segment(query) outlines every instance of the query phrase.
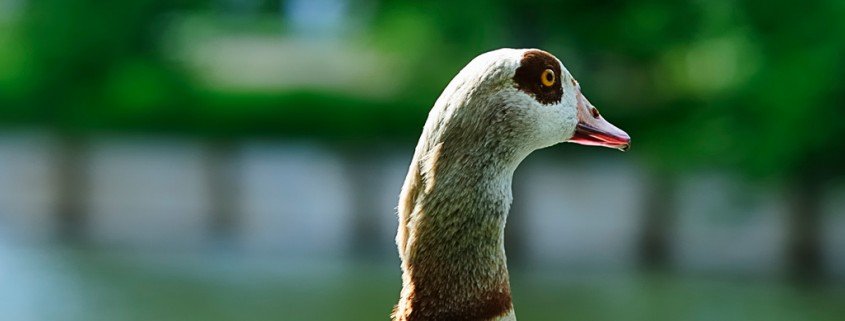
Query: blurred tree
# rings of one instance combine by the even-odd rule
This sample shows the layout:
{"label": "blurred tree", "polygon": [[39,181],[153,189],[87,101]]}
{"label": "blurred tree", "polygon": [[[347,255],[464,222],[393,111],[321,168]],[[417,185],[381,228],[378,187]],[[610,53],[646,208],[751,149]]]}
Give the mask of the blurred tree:
{"label": "blurred tree", "polygon": [[663,84],[662,62],[667,52],[689,45],[696,38],[702,16],[696,7],[684,2],[659,1],[619,2],[570,1],[565,3],[548,1],[511,2],[509,11],[518,17],[518,37],[524,34],[535,41],[524,45],[544,48],[555,52],[578,79],[589,98],[617,123],[621,124],[634,138],[634,154],[646,156],[649,177],[643,210],[644,220],[638,247],[642,265],[650,269],[665,269],[669,266],[670,238],[674,213],[674,190],[677,184],[676,173],[688,166],[685,159],[694,155],[678,153],[685,145],[680,134],[695,135],[685,131],[690,116],[703,103],[678,94]]}
{"label": "blurred tree", "polygon": [[729,153],[738,155],[738,164],[747,171],[754,174],[781,179],[787,185],[790,204],[790,229],[788,249],[792,277],[798,280],[818,280],[824,272],[820,247],[821,227],[821,202],[825,185],[845,172],[845,146],[839,139],[845,134],[843,101],[845,72],[845,3],[838,1],[812,1],[801,4],[801,14],[795,14],[795,7],[785,2],[765,4],[750,1],[742,4],[742,10],[748,14],[748,28],[756,35],[762,54],[761,68],[738,94],[734,110],[725,111],[736,135],[732,135]]}
{"label": "blurred tree", "polygon": [[18,121],[41,123],[56,129],[62,139],[61,160],[59,225],[65,237],[77,238],[85,224],[81,202],[85,185],[84,164],[84,146],[78,134],[90,127],[103,126],[107,120],[154,120],[153,124],[180,114],[188,96],[183,90],[180,94],[182,75],[171,67],[158,55],[156,34],[162,23],[162,14],[184,6],[186,2],[147,0],[139,1],[99,3],[72,1],[40,1],[27,3],[16,44],[26,57],[23,73],[26,77],[26,96],[8,100],[0,112],[15,115]]}
{"label": "blurred tree", "polygon": [[664,91],[666,102],[652,112],[639,115],[636,122],[644,130],[641,141],[650,154],[651,163],[668,170],[695,167],[724,167],[764,181],[781,182],[789,191],[788,254],[790,273],[796,280],[811,281],[823,275],[820,245],[820,203],[824,184],[843,172],[843,147],[838,138],[845,133],[840,118],[843,114],[842,99],[843,56],[845,52],[845,7],[840,1],[817,1],[801,5],[802,14],[796,15],[794,6],[784,2],[773,3],[715,1],[690,3],[700,18],[688,20],[692,37],[670,45],[656,53],[660,82],[655,81],[654,92]]}
{"label": "blurred tree", "polygon": [[801,5],[801,14],[795,14],[796,7],[787,2],[723,1],[672,1],[652,0],[633,2],[571,1],[567,3],[528,1],[511,4],[510,12],[520,17],[517,30],[526,33],[543,47],[558,52],[581,81],[594,103],[603,106],[629,130],[652,170],[651,195],[644,210],[646,217],[641,243],[643,262],[648,267],[664,267],[668,262],[668,243],[674,212],[671,190],[676,189],[676,173],[698,167],[722,167],[762,180],[781,182],[791,190],[789,255],[791,274],[799,280],[821,275],[819,202],[823,185],[843,171],[843,145],[838,141],[843,133],[842,83],[845,49],[845,7],[841,1],[815,1]]}

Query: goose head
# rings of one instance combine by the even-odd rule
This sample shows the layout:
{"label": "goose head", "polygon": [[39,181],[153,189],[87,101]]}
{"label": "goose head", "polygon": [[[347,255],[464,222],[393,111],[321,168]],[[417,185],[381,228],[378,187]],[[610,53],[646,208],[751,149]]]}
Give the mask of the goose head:
{"label": "goose head", "polygon": [[550,53],[536,49],[499,49],[481,55],[472,60],[450,83],[435,104],[430,114],[423,137],[435,142],[461,136],[466,143],[490,147],[494,145],[503,149],[513,151],[512,156],[517,163],[534,150],[565,142],[627,150],[630,145],[630,137],[626,133],[607,121],[582,93],[580,85],[560,61]]}

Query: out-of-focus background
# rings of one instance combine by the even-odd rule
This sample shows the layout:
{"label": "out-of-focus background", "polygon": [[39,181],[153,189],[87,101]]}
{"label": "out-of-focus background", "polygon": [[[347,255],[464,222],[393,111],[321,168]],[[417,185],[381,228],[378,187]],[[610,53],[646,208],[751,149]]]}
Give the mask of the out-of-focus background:
{"label": "out-of-focus background", "polygon": [[845,320],[845,1],[800,1],[453,1],[436,4],[407,0],[142,0],[122,1],[0,0],[0,318],[9,320],[386,320],[400,289],[400,269],[393,242],[396,198],[428,109],[454,74],[474,56],[499,47],[539,47],[556,54],[580,81],[588,98],[613,122],[634,137],[629,153],[564,144],[534,153],[517,171],[506,240],[517,312],[523,320]]}

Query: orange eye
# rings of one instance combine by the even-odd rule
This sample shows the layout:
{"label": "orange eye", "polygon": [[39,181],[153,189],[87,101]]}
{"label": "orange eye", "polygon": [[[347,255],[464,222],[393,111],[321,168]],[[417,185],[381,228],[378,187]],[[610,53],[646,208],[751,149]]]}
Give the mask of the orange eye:
{"label": "orange eye", "polygon": [[546,87],[550,87],[555,83],[556,77],[555,72],[551,69],[545,69],[541,76],[541,83]]}

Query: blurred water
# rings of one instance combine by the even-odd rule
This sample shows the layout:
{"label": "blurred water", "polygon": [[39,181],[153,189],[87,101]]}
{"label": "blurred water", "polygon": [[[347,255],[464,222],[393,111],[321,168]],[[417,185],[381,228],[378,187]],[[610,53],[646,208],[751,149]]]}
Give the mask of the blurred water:
{"label": "blurred water", "polygon": [[[68,244],[55,242],[59,141],[44,133],[23,132],[0,135],[0,176],[8,179],[0,180],[0,309],[7,320],[363,320],[386,319],[400,288],[398,261],[392,241],[396,226],[395,203],[406,170],[411,147],[375,147],[365,154],[303,141],[244,141],[216,153],[209,142],[169,137],[130,137],[92,138],[82,145],[85,183],[81,184],[88,242]],[[684,177],[679,191],[677,228],[673,235],[673,264],[681,268],[657,275],[637,270],[637,244],[642,223],[645,177],[637,165],[618,156],[558,158],[551,152],[541,152],[516,173],[521,182],[514,195],[521,200],[511,218],[514,237],[525,241],[513,253],[513,290],[518,313],[522,319],[618,320],[843,320],[845,292],[841,283],[799,289],[782,282],[784,230],[783,198],[777,189],[757,189],[728,174],[713,172]],[[845,276],[843,190],[835,187],[826,193],[823,237],[828,268],[837,275]],[[212,224],[216,206],[230,202],[234,246],[217,247]],[[214,179],[214,170],[230,168],[231,181]],[[217,190],[210,185],[230,182],[232,186]],[[219,192],[231,192],[221,203]]]}
{"label": "blurred water", "polygon": [[821,239],[822,239],[824,255],[827,259],[828,270],[841,280],[845,280],[845,182],[839,182],[836,186],[830,190],[823,205],[824,209],[824,221]]}
{"label": "blurred water", "polygon": [[56,142],[54,138],[43,133],[33,132],[19,132],[0,135],[0,195],[0,234],[30,241],[42,241],[48,239],[54,235],[56,228],[54,219],[51,214],[57,205],[56,195],[57,191],[56,182],[57,167],[56,158]]}
{"label": "blurred water", "polygon": [[306,255],[326,257],[337,257],[349,251],[350,228],[352,217],[352,182],[345,180],[342,164],[337,157],[327,150],[308,144],[247,143],[240,156],[238,191],[241,197],[238,206],[243,215],[239,231],[245,247],[251,250],[275,251],[291,255]]}
{"label": "blurred water", "polygon": [[[214,153],[210,143],[195,140],[163,137],[97,137],[81,145],[83,181],[74,183],[85,218],[84,237],[100,246],[120,248],[145,248],[149,250],[201,250],[216,242],[215,215],[221,215],[238,249],[295,256],[336,258],[371,253],[371,258],[396,259],[392,241],[396,228],[395,203],[406,170],[411,148],[378,148],[364,154],[303,141],[251,141],[236,143],[223,153]],[[642,228],[648,178],[630,159],[607,154],[598,159],[586,157],[557,158],[553,153],[543,152],[527,160],[517,175],[516,205],[511,219],[515,238],[525,241],[519,254],[537,265],[622,269],[637,267],[637,246]],[[785,267],[786,207],[783,191],[771,185],[758,187],[721,172],[706,172],[684,176],[677,192],[677,219],[672,237],[673,259],[683,270],[778,275]],[[59,175],[59,141],[44,132],[19,132],[0,135],[0,201],[0,230],[8,237],[19,240],[49,240],[56,235]],[[845,221],[840,187],[825,193],[822,239],[829,270],[842,276]],[[227,171],[228,180],[214,178],[219,170]]]}
{"label": "blurred water", "polygon": [[203,146],[195,141],[178,139],[132,138],[96,139],[88,145],[88,166],[84,169],[89,175],[89,181],[80,187],[88,186],[87,219],[88,238],[100,244],[128,248],[144,247],[161,249],[200,248],[208,238],[208,214],[211,204],[208,186],[210,182],[204,163]]}
{"label": "blurred water", "polygon": [[768,190],[742,182],[736,178],[723,173],[711,172],[688,177],[681,185],[677,227],[674,237],[674,253],[679,264],[682,268],[694,271],[716,271],[754,275],[774,275],[782,272],[786,264],[785,252],[787,227],[786,204],[782,192],[767,186]]}
{"label": "blurred water", "polygon": [[[4,320],[37,321],[123,320],[385,320],[399,292],[399,267],[391,264],[375,264],[344,260],[303,262],[276,258],[231,255],[222,253],[211,255],[173,255],[129,253],[49,247],[33,248],[3,242],[0,251],[0,306]],[[845,296],[845,287],[826,287],[807,289],[794,288],[778,283],[736,280],[720,280],[632,273],[606,273],[515,269],[511,275],[516,308],[521,318],[531,320],[737,320],[839,321],[845,310],[841,303]]]}
{"label": "blurred water", "polygon": [[629,163],[611,157],[610,159],[577,159],[564,162],[549,158],[528,160],[516,175],[525,175],[520,180],[527,183],[523,192],[515,197],[524,197],[524,212],[512,215],[524,215],[527,245],[533,263],[540,265],[564,266],[597,269],[630,269],[636,266],[637,242],[639,235],[645,189],[643,185],[643,178]]}

